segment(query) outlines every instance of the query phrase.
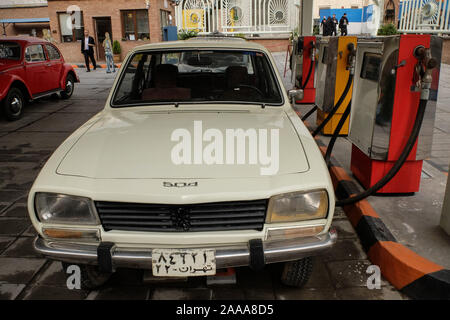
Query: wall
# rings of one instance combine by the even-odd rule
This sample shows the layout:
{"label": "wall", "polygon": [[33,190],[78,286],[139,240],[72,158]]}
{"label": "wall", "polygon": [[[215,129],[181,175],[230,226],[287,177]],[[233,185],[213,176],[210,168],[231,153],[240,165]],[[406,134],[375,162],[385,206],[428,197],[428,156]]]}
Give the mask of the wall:
{"label": "wall", "polygon": [[271,38],[273,39],[268,38],[262,39],[254,37],[255,38],[246,38],[250,41],[258,43],[264,46],[269,50],[272,52],[286,52],[289,44],[290,43],[288,38],[283,39],[277,38]]}
{"label": "wall", "polygon": [[120,42],[122,49],[122,57],[125,57],[126,53],[133,47],[147,43],[162,41],[162,37],[160,23],[160,9],[171,11],[174,18],[174,9],[168,0],[168,8],[164,8],[164,0],[151,0],[148,12],[149,17],[150,41],[144,41],[140,40],[134,41],[122,41],[122,25],[120,11],[131,9],[146,9],[145,0],[114,0],[114,2],[106,0],[80,0],[76,1],[70,0],[51,0],[47,2],[50,21],[50,25],[52,32],[52,36],[55,40],[57,45],[62,52],[66,61],[75,62],[83,62],[84,58],[80,50],[80,42],[70,43],[61,43],[60,31],[58,17],[58,12],[66,12],[68,5],[77,5],[83,13],[84,27],[90,31],[90,35],[94,37],[94,17],[111,17],[112,35],[112,39]]}
{"label": "wall", "polygon": [[[23,18],[49,18],[47,6],[41,6],[39,7],[28,7],[6,8],[0,8],[0,20],[4,19]],[[21,28],[20,25],[9,24],[6,28],[6,33],[8,36],[21,34],[30,32],[30,27],[33,27],[37,29],[38,35],[42,33],[42,28],[48,28],[48,24],[38,24],[31,26],[31,24],[26,24],[27,28]],[[3,35],[3,26],[4,25],[0,24],[0,35]]]}

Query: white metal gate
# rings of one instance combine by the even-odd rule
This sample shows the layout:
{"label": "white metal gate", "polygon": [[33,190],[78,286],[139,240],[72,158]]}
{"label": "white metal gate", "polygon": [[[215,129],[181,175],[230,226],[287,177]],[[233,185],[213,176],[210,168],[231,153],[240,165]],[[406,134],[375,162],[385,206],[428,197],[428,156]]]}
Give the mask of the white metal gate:
{"label": "white metal gate", "polygon": [[298,26],[299,4],[299,0],[181,0],[176,7],[177,26],[179,30],[195,30],[202,34],[206,34],[218,31],[227,34],[271,34],[290,33]]}
{"label": "white metal gate", "polygon": [[400,14],[399,31],[405,33],[416,33],[420,32],[427,33],[437,33],[439,34],[450,33],[449,17],[450,9],[449,11],[450,0],[406,0],[400,2],[401,9]]}

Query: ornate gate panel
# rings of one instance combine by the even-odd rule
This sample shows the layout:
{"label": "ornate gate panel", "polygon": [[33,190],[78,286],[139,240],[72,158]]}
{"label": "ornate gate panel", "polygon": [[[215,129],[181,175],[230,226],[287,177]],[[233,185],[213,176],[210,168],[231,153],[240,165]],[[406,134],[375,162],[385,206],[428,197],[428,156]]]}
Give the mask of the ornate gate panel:
{"label": "ornate gate panel", "polygon": [[405,33],[415,33],[419,32],[444,34],[442,33],[450,33],[449,17],[450,9],[449,11],[450,0],[406,0],[401,2],[400,20],[399,31]]}

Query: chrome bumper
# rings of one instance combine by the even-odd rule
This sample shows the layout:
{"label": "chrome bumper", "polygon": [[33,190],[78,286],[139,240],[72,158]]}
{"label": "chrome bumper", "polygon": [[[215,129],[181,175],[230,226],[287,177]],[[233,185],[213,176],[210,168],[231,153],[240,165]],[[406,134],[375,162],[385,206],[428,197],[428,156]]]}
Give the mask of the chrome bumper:
{"label": "chrome bumper", "polygon": [[[302,258],[319,254],[332,247],[337,242],[337,234],[334,229],[325,235],[270,242],[263,242],[263,251],[266,264],[297,260]],[[98,245],[76,244],[60,241],[47,240],[38,236],[35,240],[34,245],[36,251],[45,256],[51,259],[77,264],[98,264],[98,260],[97,251]],[[128,268],[151,269],[152,263],[152,248],[136,249],[115,247],[111,253],[111,261],[114,268],[123,267]],[[251,250],[249,245],[234,245],[236,246],[212,247],[216,252],[216,268],[220,269],[230,267],[249,266],[250,262]]]}

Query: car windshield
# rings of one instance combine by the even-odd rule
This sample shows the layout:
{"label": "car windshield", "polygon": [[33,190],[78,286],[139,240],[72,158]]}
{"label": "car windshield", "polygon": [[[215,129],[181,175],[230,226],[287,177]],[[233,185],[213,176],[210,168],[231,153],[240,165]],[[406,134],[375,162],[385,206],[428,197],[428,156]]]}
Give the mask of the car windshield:
{"label": "car windshield", "polygon": [[178,50],[176,51],[152,51],[136,53],[131,57],[119,82],[113,98],[112,106],[119,107],[138,105],[184,103],[200,103],[204,102],[223,103],[250,103],[280,105],[282,100],[279,86],[268,58],[264,53],[257,51],[213,50]]}
{"label": "car windshield", "polygon": [[0,59],[20,60],[20,46],[18,43],[14,42],[8,42],[0,41]]}

